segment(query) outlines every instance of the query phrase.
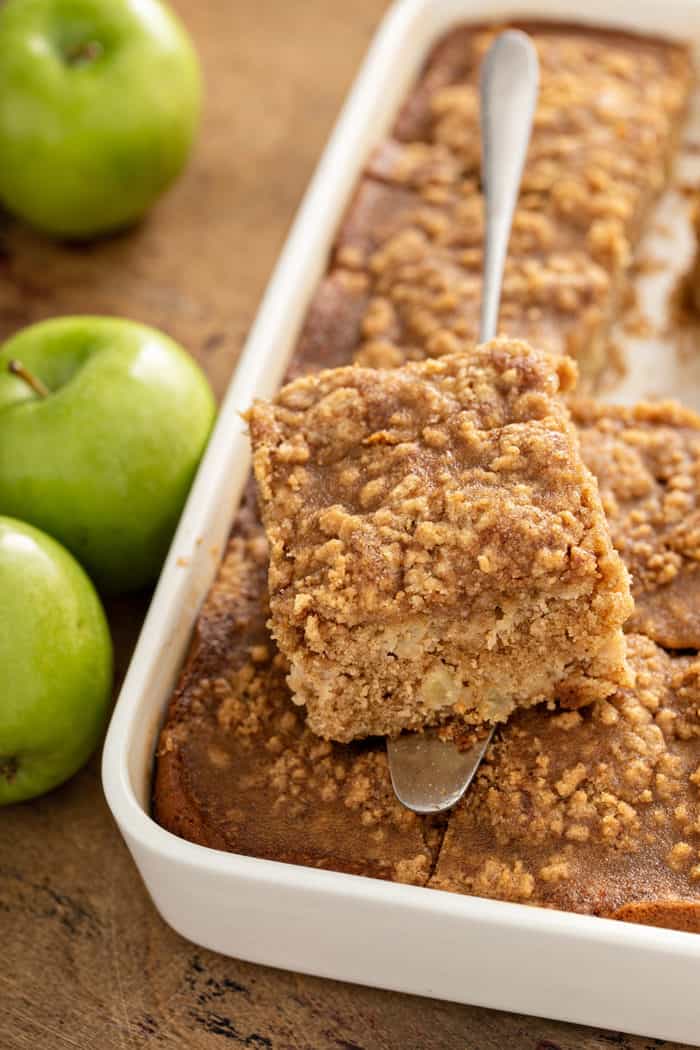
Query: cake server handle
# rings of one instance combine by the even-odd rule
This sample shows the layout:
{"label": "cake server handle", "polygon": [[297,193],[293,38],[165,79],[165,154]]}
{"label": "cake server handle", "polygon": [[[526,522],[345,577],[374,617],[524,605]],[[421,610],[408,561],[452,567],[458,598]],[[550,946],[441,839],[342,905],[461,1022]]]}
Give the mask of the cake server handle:
{"label": "cake server handle", "polygon": [[485,210],[485,245],[480,327],[480,342],[487,342],[496,336],[504,270],[513,219],[529,143],[539,88],[539,64],[536,50],[530,38],[519,30],[508,30],[499,35],[489,50],[482,64],[480,79],[481,171]]}
{"label": "cake server handle", "polygon": [[[488,342],[496,333],[507,248],[534,116],[539,87],[539,62],[533,43],[525,33],[509,29],[498,36],[485,57],[480,77],[480,109],[482,152],[482,184],[485,203],[485,240],[480,335],[480,342]],[[387,753],[393,789],[399,801],[409,809],[422,814],[437,813],[451,808],[466,792],[493,736],[494,728],[469,749],[461,750],[453,743],[443,741],[434,728],[417,733],[405,733],[387,741]]]}

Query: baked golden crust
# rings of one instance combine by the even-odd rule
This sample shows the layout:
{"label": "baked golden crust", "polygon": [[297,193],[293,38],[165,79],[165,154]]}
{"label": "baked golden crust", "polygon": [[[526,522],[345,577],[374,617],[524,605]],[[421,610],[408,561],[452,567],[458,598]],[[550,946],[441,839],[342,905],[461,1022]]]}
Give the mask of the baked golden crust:
{"label": "baked golden crust", "polygon": [[347,364],[360,340],[362,323],[368,303],[368,284],[365,276],[356,272],[336,269],[323,278],[314,295],[308,310],[296,349],[288,370],[288,380],[318,370]]}
{"label": "baked golden crust", "polygon": [[700,908],[700,661],[695,657],[672,657],[643,635],[629,635],[630,656],[636,675],[636,687],[578,712],[547,712],[540,709],[516,714],[487,755],[464,802],[452,812],[432,883],[432,887],[601,915],[611,915],[634,904],[638,918],[656,915],[671,902],[689,902]]}
{"label": "baked golden crust", "polygon": [[505,720],[514,708],[557,696],[572,706],[605,696],[630,680],[625,661],[622,625],[632,609],[626,573],[611,545],[595,483],[580,459],[577,439],[559,392],[574,384],[573,366],[566,359],[552,359],[521,342],[502,339],[460,354],[394,370],[348,368],[325,371],[288,384],[272,403],[257,402],[249,415],[261,509],[271,549],[269,578],[273,635],[291,665],[290,683],[298,703],[306,704],[309,726],[320,736],[341,741],[394,733],[460,717],[471,723]]}
{"label": "baked golden crust", "polygon": [[583,458],[597,478],[612,540],[631,573],[635,608],[627,629],[642,632],[670,649],[700,649],[700,417],[675,402],[642,403],[629,407],[601,405],[585,399],[572,402],[573,418],[578,426]]}
{"label": "baked golden crust", "polygon": [[629,903],[619,908],[608,917],[623,921],[644,925],[663,927],[689,933],[700,933],[700,901],[658,900],[648,900]]}

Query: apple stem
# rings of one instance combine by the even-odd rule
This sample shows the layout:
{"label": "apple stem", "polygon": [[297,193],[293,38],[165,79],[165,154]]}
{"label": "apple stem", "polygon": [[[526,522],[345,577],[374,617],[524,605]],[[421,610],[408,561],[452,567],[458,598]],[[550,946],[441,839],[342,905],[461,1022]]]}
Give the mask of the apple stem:
{"label": "apple stem", "polygon": [[9,361],[7,368],[10,373],[23,380],[36,394],[42,398],[48,397],[51,392],[47,386],[37,377],[26,368],[20,361],[14,359]]}
{"label": "apple stem", "polygon": [[4,758],[0,757],[0,777],[9,783],[11,783],[16,778],[18,771],[18,763],[16,758],[12,757]]}
{"label": "apple stem", "polygon": [[74,45],[65,52],[65,58],[69,64],[74,65],[90,62],[99,58],[103,53],[103,46],[98,40],[91,40]]}

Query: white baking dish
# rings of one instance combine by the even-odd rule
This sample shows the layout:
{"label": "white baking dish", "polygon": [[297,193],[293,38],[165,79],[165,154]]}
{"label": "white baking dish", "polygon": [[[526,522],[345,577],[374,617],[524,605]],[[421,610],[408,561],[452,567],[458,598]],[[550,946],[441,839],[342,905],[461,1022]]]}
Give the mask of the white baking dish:
{"label": "white baking dish", "polygon": [[[555,0],[404,0],[394,6],[379,31],[316,172],[268,288],[179,527],[113,717],[104,752],[103,779],[108,802],[155,903],[165,920],[183,935],[214,950],[256,962],[408,992],[700,1044],[700,936],[472,898],[218,852],[183,841],[158,826],[148,813],[155,740],[167,701],[181,665],[200,604],[212,582],[249,468],[249,452],[239,415],[256,395],[270,395],[278,385],[311,295],[325,265],[331,240],[368,151],[386,130],[434,39],[455,24],[517,14],[612,24],[687,38],[700,36],[700,4],[689,0],[588,1],[584,8]],[[644,368],[625,387],[626,398],[644,388]],[[700,381],[690,386],[683,382],[700,403]]]}

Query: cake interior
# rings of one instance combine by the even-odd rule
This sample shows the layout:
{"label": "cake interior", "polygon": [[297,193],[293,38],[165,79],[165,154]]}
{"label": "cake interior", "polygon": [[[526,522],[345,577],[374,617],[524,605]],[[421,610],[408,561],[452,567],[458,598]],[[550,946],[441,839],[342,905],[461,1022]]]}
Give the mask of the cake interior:
{"label": "cake interior", "polygon": [[[317,735],[343,741],[375,734],[380,723],[388,734],[457,720],[471,724],[505,722],[517,707],[528,707],[556,694],[561,703],[575,707],[612,692],[626,653],[622,634],[601,638],[597,647],[590,644],[589,625],[572,606],[571,600],[543,599],[533,620],[533,609],[516,600],[504,601],[494,612],[493,608],[466,613],[463,620],[435,615],[396,619],[392,624],[357,626],[336,653],[298,655],[292,662],[288,681],[295,704],[308,706],[308,724]],[[581,660],[582,643],[590,654],[589,660]]]}

